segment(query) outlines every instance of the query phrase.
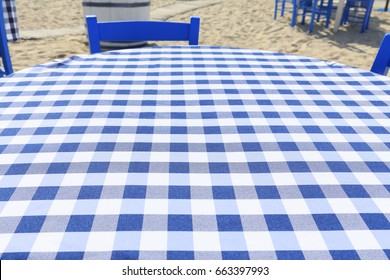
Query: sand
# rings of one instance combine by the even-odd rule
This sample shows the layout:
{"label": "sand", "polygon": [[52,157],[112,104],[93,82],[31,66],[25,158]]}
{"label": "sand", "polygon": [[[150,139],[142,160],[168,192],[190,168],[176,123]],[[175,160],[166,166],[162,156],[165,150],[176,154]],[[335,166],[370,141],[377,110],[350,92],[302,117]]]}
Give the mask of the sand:
{"label": "sand", "polygon": [[[289,53],[318,58],[337,62],[364,69],[369,70],[381,41],[385,33],[390,31],[390,14],[373,10],[371,17],[370,28],[366,33],[360,33],[360,24],[342,26],[337,33],[333,32],[333,20],[330,27],[326,29],[323,21],[317,22],[313,33],[308,34],[308,25],[298,25],[294,28],[290,27],[291,15],[273,20],[274,0],[221,0],[219,4],[174,15],[167,20],[174,21],[188,21],[190,16],[196,15],[201,17],[201,25],[200,44],[257,49]],[[88,41],[84,31],[63,35],[58,30],[66,29],[83,30],[82,26],[84,22],[81,0],[16,0],[20,34],[26,31],[35,32],[45,30],[50,36],[43,38],[27,39],[23,38],[17,42],[9,44],[13,66],[16,71],[55,59],[62,58],[78,54],[88,54]],[[169,7],[184,0],[151,0],[151,18],[162,7]],[[384,7],[384,1],[376,1],[375,8]],[[177,44],[170,42],[163,42],[158,45]]]}

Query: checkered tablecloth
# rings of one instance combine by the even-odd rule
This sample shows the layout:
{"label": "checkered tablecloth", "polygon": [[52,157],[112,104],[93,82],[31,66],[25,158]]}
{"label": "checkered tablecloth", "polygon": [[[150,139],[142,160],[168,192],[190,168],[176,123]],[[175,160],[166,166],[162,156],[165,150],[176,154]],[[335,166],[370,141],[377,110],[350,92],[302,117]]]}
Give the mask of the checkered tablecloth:
{"label": "checkered tablecloth", "polygon": [[5,25],[5,28],[7,33],[7,37],[8,41],[15,41],[19,39],[20,39],[18,27],[17,15],[16,10],[16,5],[15,0],[1,0],[2,2],[3,13]]}
{"label": "checkered tablecloth", "polygon": [[217,47],[184,47],[146,48],[72,57],[21,71],[0,81],[0,255],[2,259],[390,259],[390,82],[388,78],[335,63],[280,53]]}

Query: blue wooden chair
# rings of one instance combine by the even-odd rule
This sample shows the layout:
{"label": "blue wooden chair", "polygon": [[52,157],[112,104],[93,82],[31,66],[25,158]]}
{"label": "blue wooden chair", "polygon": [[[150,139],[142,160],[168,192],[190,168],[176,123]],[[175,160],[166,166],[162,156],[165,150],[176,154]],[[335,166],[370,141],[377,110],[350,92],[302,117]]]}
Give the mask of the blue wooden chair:
{"label": "blue wooden chair", "polygon": [[[333,5],[333,0],[326,0],[328,1],[320,0],[275,0],[274,20],[276,19],[279,11],[281,16],[284,16],[285,11],[292,11],[292,17],[291,26],[294,27],[298,16],[302,16],[302,24],[305,24],[305,21],[307,14],[311,14],[311,17],[309,29],[310,34],[313,31],[315,19],[319,20],[321,16],[325,16],[326,20],[326,25],[324,26],[328,29],[331,18],[331,14]],[[286,5],[288,3],[289,8],[290,9],[286,10]]]}
{"label": "blue wooden chair", "polygon": [[9,51],[7,38],[6,33],[4,18],[3,9],[1,3],[0,4],[0,55],[2,59],[4,69],[0,69],[0,77],[13,73],[13,70]]}
{"label": "blue wooden chair", "polygon": [[[298,12],[300,0],[275,0],[274,19],[275,21],[278,15],[278,11],[280,11],[280,16],[282,16],[283,17],[286,10],[286,3],[289,2],[289,6],[287,10],[288,12],[292,12],[292,17],[291,26],[294,27],[296,23],[297,12]],[[290,6],[291,3],[291,8]]]}
{"label": "blue wooden chair", "polygon": [[91,54],[101,52],[100,45],[100,41],[144,41],[148,40],[157,41],[188,41],[190,45],[198,45],[199,37],[200,21],[200,17],[191,17],[190,23],[155,21],[127,21],[105,22],[97,22],[97,18],[93,15],[86,16],[86,18],[90,49]]}
{"label": "blue wooden chair", "polygon": [[368,28],[371,13],[374,1],[375,0],[347,0],[346,7],[345,5],[342,21],[343,25],[344,24],[348,22],[355,23],[361,23],[362,25],[361,29],[361,33],[365,32]]}
{"label": "blue wooden chair", "polygon": [[390,65],[390,33],[386,34],[385,34],[378,51],[375,59],[371,68],[371,72],[373,72],[382,75],[387,75]]}

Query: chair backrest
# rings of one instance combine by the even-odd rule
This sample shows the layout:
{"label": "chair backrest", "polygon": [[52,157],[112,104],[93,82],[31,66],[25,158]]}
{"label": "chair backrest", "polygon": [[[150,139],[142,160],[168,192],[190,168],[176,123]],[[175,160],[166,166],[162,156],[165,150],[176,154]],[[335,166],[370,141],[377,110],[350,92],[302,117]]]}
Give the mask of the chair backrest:
{"label": "chair backrest", "polygon": [[348,4],[353,7],[359,7],[368,8],[371,4],[372,0],[348,0],[347,3]]}
{"label": "chair backrest", "polygon": [[97,22],[96,16],[92,15],[88,15],[86,18],[88,33],[91,54],[100,52],[100,41],[144,41],[148,40],[157,41],[188,41],[190,45],[198,45],[200,22],[200,17],[191,17],[190,23],[156,21],[125,21],[103,22]]}
{"label": "chair backrest", "polygon": [[390,65],[390,33],[389,33],[384,36],[378,51],[375,59],[371,68],[371,72],[372,72],[383,75],[387,75]]}
{"label": "chair backrest", "polygon": [[13,70],[8,47],[8,43],[7,39],[5,26],[3,9],[2,7],[2,3],[0,3],[0,55],[2,59],[4,70],[4,71],[0,70],[0,77],[13,73]]}
{"label": "chair backrest", "polygon": [[[342,22],[345,23],[349,21],[350,13],[351,11],[351,21],[356,22],[362,22],[361,33],[365,32],[368,28],[369,23],[372,9],[373,8],[374,0],[347,0],[346,5],[344,10]],[[363,10],[364,8],[364,12],[363,14]]]}

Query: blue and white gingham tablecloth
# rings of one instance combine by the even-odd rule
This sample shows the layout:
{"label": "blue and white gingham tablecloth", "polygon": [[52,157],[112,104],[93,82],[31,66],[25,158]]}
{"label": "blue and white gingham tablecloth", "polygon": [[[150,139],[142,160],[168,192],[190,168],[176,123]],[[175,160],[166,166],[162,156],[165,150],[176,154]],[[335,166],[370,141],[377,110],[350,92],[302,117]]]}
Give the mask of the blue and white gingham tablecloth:
{"label": "blue and white gingham tablecloth", "polygon": [[16,5],[15,0],[0,0],[2,3],[3,13],[5,25],[7,36],[8,41],[15,41],[19,39],[20,39],[19,33],[17,16],[16,9]]}
{"label": "blue and white gingham tablecloth", "polygon": [[137,49],[74,57],[24,70],[0,81],[0,255],[2,259],[390,259],[390,79],[369,72],[315,59],[271,52],[213,47],[190,47],[186,46]]}

